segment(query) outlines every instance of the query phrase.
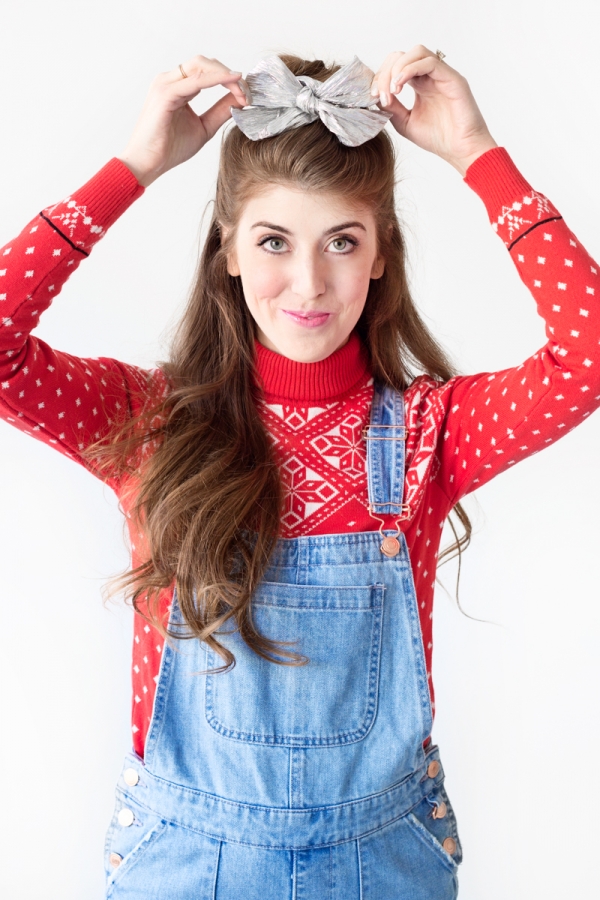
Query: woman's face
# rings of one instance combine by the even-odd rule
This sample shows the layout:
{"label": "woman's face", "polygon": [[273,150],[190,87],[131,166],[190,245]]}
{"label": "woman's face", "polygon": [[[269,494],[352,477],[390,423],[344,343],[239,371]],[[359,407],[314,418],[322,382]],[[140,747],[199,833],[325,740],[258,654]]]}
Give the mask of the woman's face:
{"label": "woman's face", "polygon": [[310,193],[290,186],[273,185],[248,200],[240,219],[234,246],[228,260],[229,275],[240,276],[246,301],[257,327],[257,339],[266,347],[295,361],[306,363],[322,360],[346,343],[363,310],[371,278],[379,278],[383,273],[385,262],[378,256],[375,219],[371,211],[351,205],[338,195]]}

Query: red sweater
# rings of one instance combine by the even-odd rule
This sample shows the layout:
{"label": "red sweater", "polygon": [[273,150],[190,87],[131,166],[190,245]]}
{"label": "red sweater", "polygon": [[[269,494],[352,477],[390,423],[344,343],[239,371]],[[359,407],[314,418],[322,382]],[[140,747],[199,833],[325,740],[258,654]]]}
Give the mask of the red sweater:
{"label": "red sweater", "polygon": [[[405,393],[408,435],[405,499],[412,511],[404,529],[412,560],[427,665],[431,671],[433,590],[440,537],[445,518],[459,499],[497,474],[567,433],[600,405],[600,372],[597,350],[600,339],[597,266],[566,225],[557,210],[521,176],[504,148],[492,148],[471,165],[464,179],[485,204],[492,226],[505,244],[546,325],[547,343],[519,366],[498,372],[456,377],[442,385],[426,375],[416,379]],[[0,249],[0,417],[98,473],[80,454],[87,445],[107,433],[113,421],[125,411],[135,415],[134,388],[155,396],[168,388],[160,369],[147,370],[106,358],[83,359],[60,352],[30,333],[63,285],[113,223],[144,191],[127,167],[115,157],[75,193],[38,214],[16,238]],[[278,451],[287,498],[281,529],[283,537],[377,529],[379,525],[368,513],[364,446],[361,431],[369,416],[372,384],[364,352],[356,335],[344,347],[320,363],[298,364],[257,345],[258,368],[266,391],[262,414]],[[162,651],[162,638],[139,616],[135,617],[133,656],[133,738],[135,750],[142,756]],[[133,565],[143,560],[143,543],[130,528]],[[104,478],[122,499],[123,485],[116,475]]]}

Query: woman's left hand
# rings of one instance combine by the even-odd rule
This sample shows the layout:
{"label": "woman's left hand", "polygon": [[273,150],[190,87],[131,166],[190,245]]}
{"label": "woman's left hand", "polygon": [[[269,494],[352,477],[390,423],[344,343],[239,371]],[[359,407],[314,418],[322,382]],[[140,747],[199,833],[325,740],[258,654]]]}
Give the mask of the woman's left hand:
{"label": "woman's left hand", "polygon": [[[436,154],[447,161],[464,176],[469,165],[486,150],[498,146],[492,137],[472,94],[467,80],[430,50],[422,45],[418,45],[407,52],[399,51],[388,54],[373,80],[373,97],[379,96],[379,106],[392,114],[391,123],[397,132],[420,147]],[[406,108],[394,95],[399,94],[405,84],[409,84],[415,90],[415,100],[412,109]]]}

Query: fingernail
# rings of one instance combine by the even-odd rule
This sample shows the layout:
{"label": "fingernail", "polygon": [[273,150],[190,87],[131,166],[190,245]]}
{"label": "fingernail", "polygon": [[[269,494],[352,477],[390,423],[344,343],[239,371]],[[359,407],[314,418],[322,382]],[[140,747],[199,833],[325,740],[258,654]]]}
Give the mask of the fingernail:
{"label": "fingernail", "polygon": [[250,91],[246,84],[243,80],[238,80],[238,85],[244,94],[248,105],[252,105],[252,100]]}
{"label": "fingernail", "polygon": [[372,96],[376,96],[379,94],[379,90],[377,86],[378,85],[373,85],[371,89],[371,94]]}
{"label": "fingernail", "polygon": [[390,85],[390,89],[392,93],[395,93],[397,89],[397,83],[396,81],[392,81]]}
{"label": "fingernail", "polygon": [[387,93],[383,92],[380,95],[380,103],[383,105],[387,105],[389,101]]}

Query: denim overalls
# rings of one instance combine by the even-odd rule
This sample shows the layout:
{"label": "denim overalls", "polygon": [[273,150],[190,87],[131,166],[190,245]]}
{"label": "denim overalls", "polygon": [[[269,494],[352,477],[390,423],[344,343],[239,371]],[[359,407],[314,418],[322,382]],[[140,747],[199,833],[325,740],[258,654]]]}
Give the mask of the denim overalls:
{"label": "denim overalls", "polygon": [[[233,651],[237,664],[229,673],[197,674],[221,665],[223,660],[199,640],[172,641],[165,644],[144,760],[128,754],[118,785],[115,812],[106,840],[107,899],[134,900],[451,900],[457,896],[457,866],[462,856],[455,818],[445,790],[438,749],[429,740],[432,717],[416,597],[405,539],[386,531],[384,545],[378,531],[279,540],[268,570],[251,603],[257,630],[274,640],[298,641],[292,648],[310,658],[306,666],[280,666],[262,659],[248,648],[230,623],[218,639]],[[373,514],[402,516],[405,432],[403,396],[388,388],[376,388],[366,437],[369,500]],[[171,613],[171,627],[182,622],[175,592]]]}

